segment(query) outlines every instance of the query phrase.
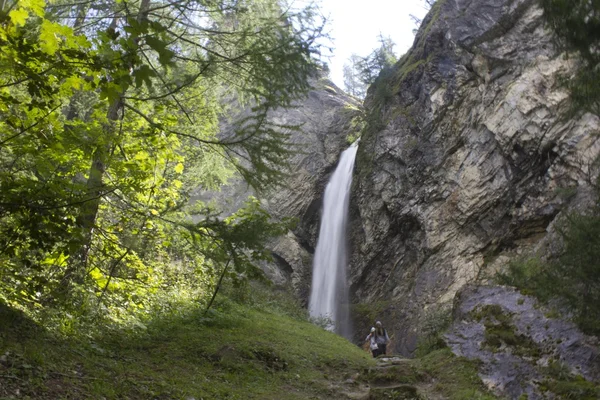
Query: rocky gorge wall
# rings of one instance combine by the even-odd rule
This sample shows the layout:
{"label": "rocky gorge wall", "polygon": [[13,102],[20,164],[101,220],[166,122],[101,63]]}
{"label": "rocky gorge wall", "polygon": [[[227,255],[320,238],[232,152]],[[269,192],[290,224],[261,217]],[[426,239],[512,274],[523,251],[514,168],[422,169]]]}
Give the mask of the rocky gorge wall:
{"label": "rocky gorge wall", "polygon": [[[297,101],[292,108],[271,110],[268,116],[270,123],[286,126],[300,126],[299,130],[289,130],[289,141],[296,150],[288,161],[290,166],[289,175],[284,183],[275,189],[259,196],[262,206],[276,219],[287,217],[295,218],[298,222],[296,227],[286,235],[273,240],[268,246],[273,253],[274,263],[264,263],[263,268],[267,276],[277,285],[290,287],[303,303],[307,303],[310,287],[313,254],[317,239],[324,188],[338,161],[340,153],[349,146],[348,139],[351,135],[358,136],[359,125],[357,121],[361,113],[359,101],[346,94],[320,72],[311,82],[312,88],[304,99]],[[216,203],[226,216],[238,209],[250,195],[256,195],[240,177],[234,178],[218,192],[197,189],[191,201],[199,200]],[[224,121],[221,126],[222,134],[228,136],[230,127]]]}
{"label": "rocky gorge wall", "polygon": [[[392,69],[383,72],[369,91],[363,108],[326,78],[315,78],[312,92],[292,109],[273,111],[268,118],[280,124],[302,125],[301,131],[292,133],[291,139],[300,151],[289,161],[293,169],[285,185],[260,199],[274,217],[297,217],[298,227],[269,244],[276,262],[263,265],[266,273],[277,284],[290,287],[303,302],[307,303],[324,189],[350,136],[355,136],[365,122],[356,163],[351,199],[349,280],[356,342],[361,342],[376,318],[383,321],[393,338],[392,352],[413,356],[424,326],[443,312],[448,316],[455,294],[468,284],[485,284],[512,259],[533,251],[551,255],[561,249],[553,228],[562,215],[574,209],[586,209],[595,199],[590,183],[598,173],[590,166],[600,155],[599,120],[589,113],[575,118],[564,118],[570,100],[559,79],[573,71],[575,59],[558,52],[551,33],[543,26],[542,12],[535,0],[438,0],[422,23],[412,47]],[[216,200],[234,210],[250,193],[245,185],[235,182],[218,195]]]}
{"label": "rocky gorge wall", "polygon": [[556,242],[551,239],[552,227],[566,210],[585,207],[592,199],[590,180],[596,174],[590,166],[600,153],[597,117],[589,114],[573,119],[562,118],[568,105],[568,95],[559,82],[560,76],[573,70],[574,60],[556,51],[551,33],[544,28],[541,8],[533,0],[438,0],[424,20],[411,49],[390,71],[384,71],[369,91],[365,103],[367,128],[362,137],[357,160],[351,212],[351,237],[352,251],[350,267],[351,290],[358,339],[377,318],[385,322],[393,337],[394,351],[408,356],[414,353],[422,324],[436,310],[450,306],[455,293],[466,284],[484,281],[511,258],[532,250],[555,251]]}

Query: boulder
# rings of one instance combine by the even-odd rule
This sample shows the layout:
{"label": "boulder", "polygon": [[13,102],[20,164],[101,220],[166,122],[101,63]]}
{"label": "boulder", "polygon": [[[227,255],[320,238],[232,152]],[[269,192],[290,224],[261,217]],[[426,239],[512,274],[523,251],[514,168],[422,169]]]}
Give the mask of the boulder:
{"label": "boulder", "polygon": [[466,285],[456,296],[453,313],[454,323],[444,337],[454,354],[473,360],[477,360],[482,380],[490,390],[501,396],[516,399],[525,394],[527,399],[564,398],[595,398],[600,395],[600,355],[597,338],[586,336],[571,322],[556,317],[531,297],[523,295],[510,287]]}

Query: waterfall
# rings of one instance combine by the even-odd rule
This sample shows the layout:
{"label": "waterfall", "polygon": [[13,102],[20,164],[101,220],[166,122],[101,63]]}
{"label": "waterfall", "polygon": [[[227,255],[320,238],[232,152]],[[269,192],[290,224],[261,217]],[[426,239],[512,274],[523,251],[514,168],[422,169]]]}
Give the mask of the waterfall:
{"label": "waterfall", "polygon": [[314,258],[311,291],[309,305],[310,316],[314,318],[327,318],[330,322],[327,327],[348,338],[351,333],[348,312],[348,290],[346,276],[347,255],[346,250],[346,233],[352,172],[359,142],[356,142],[342,153],[339,162],[326,187],[323,203],[322,219]]}

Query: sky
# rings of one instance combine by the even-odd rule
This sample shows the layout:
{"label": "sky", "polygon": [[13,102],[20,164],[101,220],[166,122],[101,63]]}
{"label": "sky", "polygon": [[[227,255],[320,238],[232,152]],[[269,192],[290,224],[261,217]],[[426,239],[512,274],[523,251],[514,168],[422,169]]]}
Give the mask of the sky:
{"label": "sky", "polygon": [[417,27],[411,19],[410,14],[422,19],[427,12],[425,0],[319,0],[318,3],[324,16],[329,16],[329,33],[333,40],[333,54],[326,50],[323,55],[332,55],[328,62],[331,71],[329,76],[338,87],[343,88],[343,66],[352,53],[365,56],[378,46],[377,39],[380,33],[391,38],[396,43],[395,52],[398,57],[405,53],[411,46],[414,39],[413,30]]}

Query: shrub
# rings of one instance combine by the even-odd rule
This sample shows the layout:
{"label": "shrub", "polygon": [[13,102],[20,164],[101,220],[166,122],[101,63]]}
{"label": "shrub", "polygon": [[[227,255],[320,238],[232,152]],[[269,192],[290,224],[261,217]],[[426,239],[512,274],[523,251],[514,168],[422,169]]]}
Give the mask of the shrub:
{"label": "shrub", "polygon": [[452,322],[451,307],[447,306],[442,306],[432,310],[425,315],[421,328],[421,334],[418,340],[415,355],[417,357],[422,357],[434,351],[447,347],[442,335],[448,328]]}

